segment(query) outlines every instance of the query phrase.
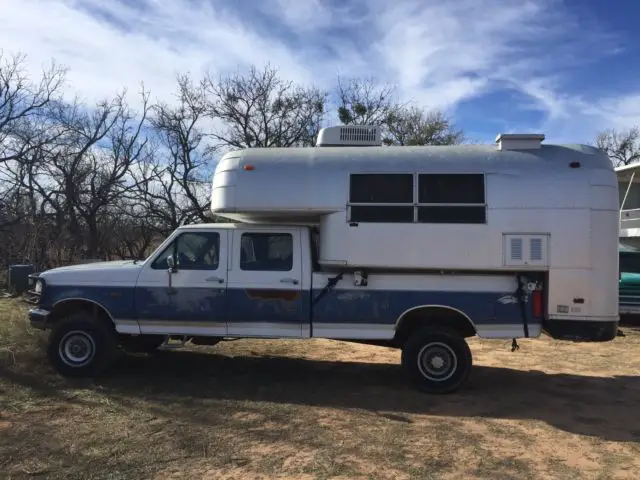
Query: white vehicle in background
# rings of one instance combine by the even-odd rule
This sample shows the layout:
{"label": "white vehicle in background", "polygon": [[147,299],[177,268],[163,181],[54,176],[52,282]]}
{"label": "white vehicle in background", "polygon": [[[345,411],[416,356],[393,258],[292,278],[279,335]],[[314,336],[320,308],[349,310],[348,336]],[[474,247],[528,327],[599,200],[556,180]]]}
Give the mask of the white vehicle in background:
{"label": "white vehicle in background", "polygon": [[119,343],[154,349],[167,336],[189,336],[194,343],[211,344],[226,338],[328,338],[402,348],[402,363],[412,383],[425,392],[444,393],[459,389],[470,373],[473,358],[465,338],[534,338],[544,332],[556,339],[580,341],[610,341],[616,337],[618,321],[618,183],[610,160],[599,150],[585,145],[542,145],[543,135],[499,135],[495,145],[382,147],[378,128],[345,126],[323,129],[314,148],[254,148],[231,152],[222,157],[214,174],[210,211],[230,222],[180,226],[147,260],[61,268],[45,272],[38,277],[39,305],[29,313],[33,327],[52,329],[48,356],[64,375],[95,375],[110,364]]}

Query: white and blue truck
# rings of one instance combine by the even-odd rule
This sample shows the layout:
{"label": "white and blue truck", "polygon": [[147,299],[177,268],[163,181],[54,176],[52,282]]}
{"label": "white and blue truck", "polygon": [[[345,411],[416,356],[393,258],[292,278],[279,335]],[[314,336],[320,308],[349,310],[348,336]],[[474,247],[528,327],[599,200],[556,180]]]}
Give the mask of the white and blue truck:
{"label": "white and blue truck", "polygon": [[178,227],[146,260],[109,262],[56,268],[36,275],[37,305],[28,313],[32,327],[50,330],[48,357],[60,374],[68,376],[95,376],[110,366],[120,347],[150,351],[175,335],[197,344],[214,344],[222,340],[242,338],[335,339],[401,348],[401,362],[410,382],[425,392],[444,393],[458,389],[467,379],[473,364],[467,337],[514,339],[547,336],[561,340],[606,342],[616,338],[618,322],[618,259],[619,191],[612,163],[602,151],[587,145],[543,145],[543,134],[501,134],[492,145],[420,146],[383,147],[378,127],[343,126],[323,128],[313,148],[251,148],[227,153],[219,160],[212,180],[211,213],[227,221]]}

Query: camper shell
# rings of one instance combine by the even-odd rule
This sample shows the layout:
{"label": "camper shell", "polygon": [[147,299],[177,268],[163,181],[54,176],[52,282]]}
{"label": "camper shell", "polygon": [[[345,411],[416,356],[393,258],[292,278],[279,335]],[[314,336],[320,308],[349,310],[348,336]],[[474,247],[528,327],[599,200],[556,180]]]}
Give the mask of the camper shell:
{"label": "camper shell", "polygon": [[498,135],[495,145],[422,146],[410,147],[342,146],[320,146],[316,148],[256,148],[230,152],[220,160],[213,178],[211,209],[214,214],[238,222],[278,224],[305,224],[317,227],[317,265],[325,271],[338,270],[376,272],[440,272],[450,274],[504,275],[514,279],[514,273],[539,272],[545,280],[545,313],[551,329],[568,321],[593,321],[611,325],[617,321],[618,237],[618,183],[611,162],[600,149],[583,145],[542,145],[543,135]]}

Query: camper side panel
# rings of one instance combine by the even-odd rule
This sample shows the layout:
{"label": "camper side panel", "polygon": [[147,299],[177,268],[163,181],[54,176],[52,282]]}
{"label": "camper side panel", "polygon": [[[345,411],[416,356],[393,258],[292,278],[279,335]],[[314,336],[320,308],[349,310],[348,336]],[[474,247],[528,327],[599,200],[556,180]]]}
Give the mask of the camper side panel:
{"label": "camper side panel", "polygon": [[579,237],[574,234],[571,244],[577,249],[581,244],[588,253],[590,262],[587,267],[579,269],[566,269],[558,268],[551,271],[549,275],[549,319],[554,320],[594,320],[598,321],[615,320],[618,316],[618,264],[619,260],[617,235],[619,222],[617,199],[618,194],[615,179],[609,171],[595,171],[590,190],[589,231],[586,235]]}
{"label": "camper side panel", "polygon": [[[530,171],[486,174],[486,216],[481,223],[473,218],[466,222],[458,217],[453,206],[450,215],[435,222],[419,221],[419,211],[410,218],[384,222],[372,221],[349,222],[349,209],[322,218],[320,256],[322,264],[347,263],[352,266],[436,269],[472,269],[483,270],[535,268],[545,270],[551,267],[562,268],[590,268],[590,248],[577,248],[571,238],[588,238],[590,230],[589,188],[588,179],[583,172],[562,173],[556,170],[546,174]],[[532,238],[540,248],[537,258],[521,258],[519,262],[510,249],[512,236],[517,241],[529,242]],[[526,244],[522,255],[530,253]]]}

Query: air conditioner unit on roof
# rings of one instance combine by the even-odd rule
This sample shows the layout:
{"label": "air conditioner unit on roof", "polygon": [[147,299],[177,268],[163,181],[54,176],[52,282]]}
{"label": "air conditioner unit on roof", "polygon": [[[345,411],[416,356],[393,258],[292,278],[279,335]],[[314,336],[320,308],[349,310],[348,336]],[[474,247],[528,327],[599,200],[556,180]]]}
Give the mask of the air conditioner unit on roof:
{"label": "air conditioner unit on roof", "polygon": [[379,126],[357,125],[348,125],[346,126],[341,126],[327,127],[320,130],[316,146],[320,147],[339,146],[382,146],[381,133]]}

